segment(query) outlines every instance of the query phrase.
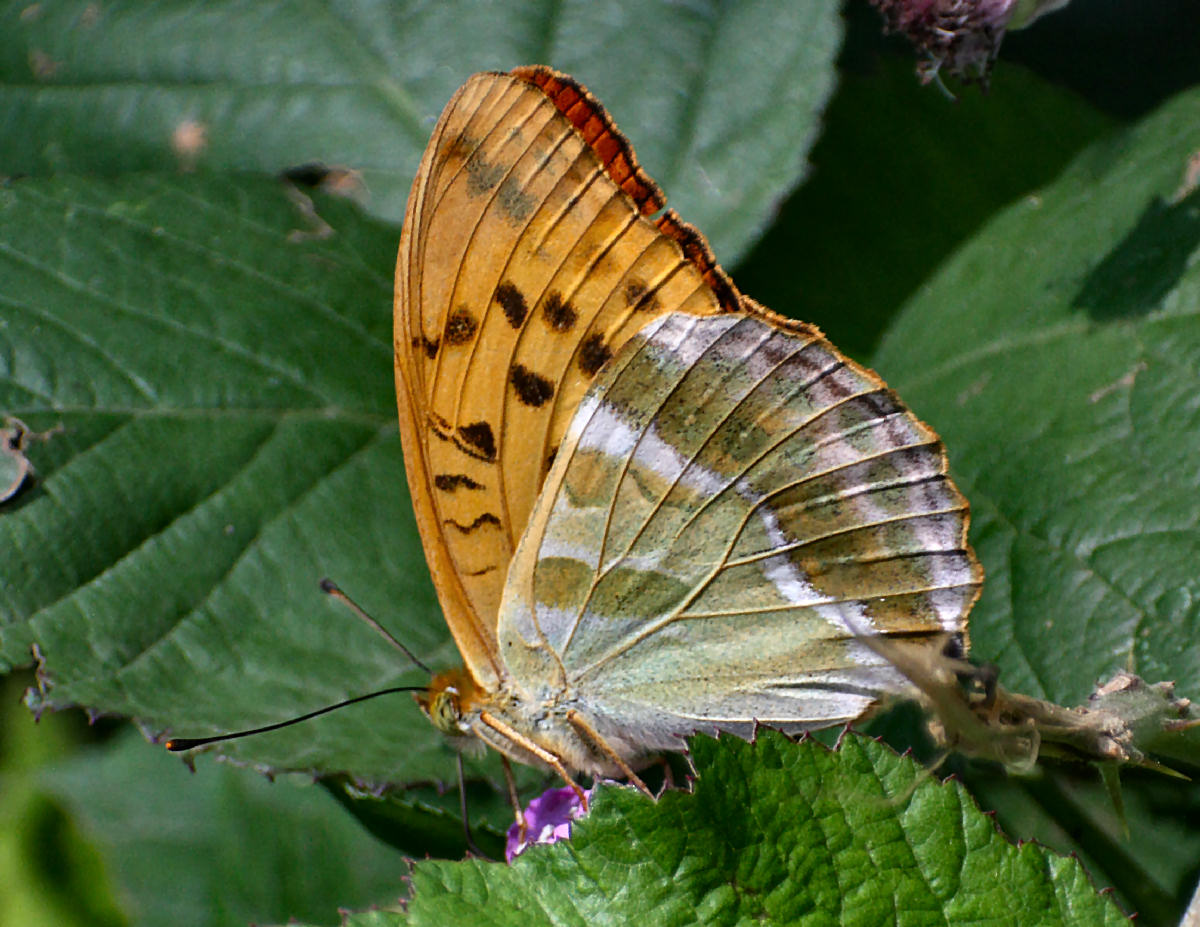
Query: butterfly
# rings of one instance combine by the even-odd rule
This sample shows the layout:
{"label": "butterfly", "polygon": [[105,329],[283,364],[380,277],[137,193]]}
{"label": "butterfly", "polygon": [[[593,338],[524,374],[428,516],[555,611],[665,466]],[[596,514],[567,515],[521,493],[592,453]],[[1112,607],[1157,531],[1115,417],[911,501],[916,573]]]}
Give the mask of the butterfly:
{"label": "butterfly", "polygon": [[453,96],[432,133],[409,198],[395,274],[395,359],[400,428],[411,497],[439,602],[465,665],[435,677],[419,701],[440,731],[477,738],[514,760],[571,774],[630,776],[662,752],[682,750],[689,734],[726,732],[749,738],[759,723],[794,733],[853,720],[907,683],[872,640],[926,649],[965,639],[967,616],[980,591],[982,571],[967,542],[968,505],[949,478],[943,446],[876,374],[841,355],[815,327],[779,316],[742,295],[717,263],[703,235],[675,215],[604,108],[580,83],[545,66],[472,76]]}

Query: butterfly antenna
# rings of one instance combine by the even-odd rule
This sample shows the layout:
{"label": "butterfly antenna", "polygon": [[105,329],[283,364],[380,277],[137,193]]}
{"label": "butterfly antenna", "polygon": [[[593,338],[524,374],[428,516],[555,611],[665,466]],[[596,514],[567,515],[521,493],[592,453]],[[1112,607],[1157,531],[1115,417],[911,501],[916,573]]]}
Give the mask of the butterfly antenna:
{"label": "butterfly antenna", "polygon": [[378,622],[344,593],[332,580],[326,578],[321,580],[320,585],[323,592],[340,601],[348,607],[360,618],[406,656],[421,670],[431,676],[433,671],[420,660],[402,643]]}
{"label": "butterfly antenna", "polygon": [[173,752],[181,752],[214,743],[270,732],[305,721],[338,709],[384,695],[401,692],[424,691],[425,686],[402,686],[387,688],[339,702],[291,719],[256,728],[202,738],[171,738],[165,744],[166,750]]}

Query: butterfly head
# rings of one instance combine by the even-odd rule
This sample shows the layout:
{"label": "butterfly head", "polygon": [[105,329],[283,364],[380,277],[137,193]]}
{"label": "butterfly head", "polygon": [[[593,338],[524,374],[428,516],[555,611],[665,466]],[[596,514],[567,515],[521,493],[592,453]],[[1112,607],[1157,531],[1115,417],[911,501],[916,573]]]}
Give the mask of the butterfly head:
{"label": "butterfly head", "polygon": [[464,667],[436,674],[427,689],[417,695],[418,704],[436,728],[443,733],[452,736],[461,736],[468,732],[463,722],[464,713],[477,701],[478,693],[476,684]]}

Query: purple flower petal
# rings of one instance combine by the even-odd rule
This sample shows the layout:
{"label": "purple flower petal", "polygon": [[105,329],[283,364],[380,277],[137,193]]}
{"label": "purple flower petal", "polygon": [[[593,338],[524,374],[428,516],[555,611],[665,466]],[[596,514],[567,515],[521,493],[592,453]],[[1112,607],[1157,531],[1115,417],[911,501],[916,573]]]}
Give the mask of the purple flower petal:
{"label": "purple flower petal", "polygon": [[[918,69],[923,81],[932,80],[942,69],[967,81],[977,80],[986,83],[1002,40],[1017,7],[1017,0],[870,0],[884,16],[887,31],[895,31],[906,35],[923,57]],[[1038,13],[1065,5],[1065,0],[1038,0]]]}
{"label": "purple flower petal", "polygon": [[[549,790],[532,800],[524,812],[526,827],[525,840],[520,840],[520,827],[515,822],[507,831],[506,860],[510,862],[532,844],[551,844],[570,837],[572,822],[583,817],[585,812],[578,796],[573,789],[564,787]],[[591,789],[584,792],[590,802]]]}

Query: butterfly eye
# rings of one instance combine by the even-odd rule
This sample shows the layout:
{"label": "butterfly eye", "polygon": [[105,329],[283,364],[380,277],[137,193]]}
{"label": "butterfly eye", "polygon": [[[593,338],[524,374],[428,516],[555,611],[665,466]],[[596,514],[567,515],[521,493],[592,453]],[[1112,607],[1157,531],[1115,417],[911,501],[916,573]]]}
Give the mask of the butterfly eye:
{"label": "butterfly eye", "polygon": [[462,735],[462,729],[460,725],[461,714],[457,691],[452,688],[445,688],[430,694],[427,712],[434,726],[444,734],[453,735]]}

